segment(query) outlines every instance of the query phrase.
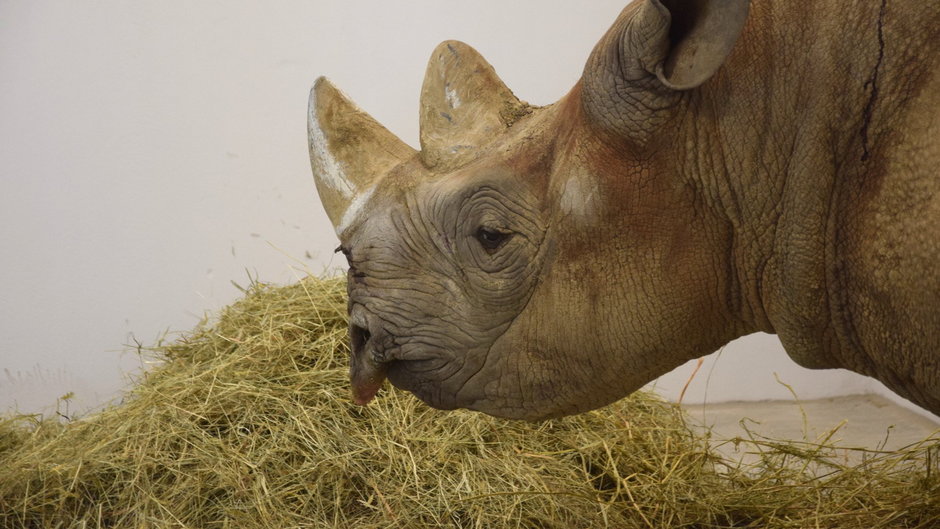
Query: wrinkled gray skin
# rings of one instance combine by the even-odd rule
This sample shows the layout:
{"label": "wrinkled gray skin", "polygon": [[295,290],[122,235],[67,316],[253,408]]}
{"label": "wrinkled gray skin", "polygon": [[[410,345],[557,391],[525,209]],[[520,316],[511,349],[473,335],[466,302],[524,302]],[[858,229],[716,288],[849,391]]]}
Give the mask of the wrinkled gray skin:
{"label": "wrinkled gray skin", "polygon": [[[939,2],[753,0],[743,30],[700,20],[709,3],[638,1],[628,7],[596,47],[577,86],[554,106],[523,111],[461,164],[430,165],[427,153],[417,153],[379,176],[359,213],[336,225],[348,259],[354,388],[359,402],[369,401],[384,376],[436,408],[470,408],[503,417],[536,419],[580,412],[612,402],[686,361],[711,352],[735,337],[758,331],[777,333],[792,359],[810,368],[844,368],[877,378],[899,394],[940,414],[940,17]],[[685,37],[698,29],[717,36],[718,46],[681,50]]]}

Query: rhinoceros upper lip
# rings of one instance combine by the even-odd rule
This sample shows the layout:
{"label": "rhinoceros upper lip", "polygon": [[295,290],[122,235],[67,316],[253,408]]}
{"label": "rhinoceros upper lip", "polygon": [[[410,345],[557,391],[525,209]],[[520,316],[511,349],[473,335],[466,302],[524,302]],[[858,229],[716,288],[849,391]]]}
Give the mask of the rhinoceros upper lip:
{"label": "rhinoceros upper lip", "polygon": [[365,405],[369,403],[377,393],[385,379],[388,367],[387,363],[378,363],[368,357],[363,358],[364,355],[355,355],[352,359],[350,370],[350,378],[352,389],[353,400],[356,404]]}
{"label": "rhinoceros upper lip", "polygon": [[366,405],[374,398],[386,377],[388,364],[375,348],[373,343],[371,334],[367,329],[361,316],[351,318],[350,327],[351,356],[350,361],[350,377],[353,401],[360,405]]}

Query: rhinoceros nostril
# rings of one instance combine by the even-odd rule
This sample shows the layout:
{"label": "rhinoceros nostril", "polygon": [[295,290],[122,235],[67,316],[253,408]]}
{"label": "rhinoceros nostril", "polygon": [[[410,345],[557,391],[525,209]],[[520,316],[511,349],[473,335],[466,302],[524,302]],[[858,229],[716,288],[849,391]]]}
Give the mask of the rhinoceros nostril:
{"label": "rhinoceros nostril", "polygon": [[352,352],[357,355],[361,354],[365,346],[367,345],[371,338],[371,333],[363,327],[354,324],[350,324],[350,336]]}

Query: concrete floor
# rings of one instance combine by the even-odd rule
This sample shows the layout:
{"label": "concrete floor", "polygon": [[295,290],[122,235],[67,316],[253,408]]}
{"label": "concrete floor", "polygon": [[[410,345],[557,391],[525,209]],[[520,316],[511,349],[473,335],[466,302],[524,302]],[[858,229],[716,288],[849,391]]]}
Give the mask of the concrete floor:
{"label": "concrete floor", "polygon": [[751,431],[770,439],[818,442],[823,440],[838,427],[830,439],[841,447],[852,447],[883,450],[896,450],[920,441],[931,435],[940,436],[940,423],[901,407],[880,396],[867,394],[797,402],[790,401],[736,402],[699,405],[683,405],[694,422],[711,428],[719,450],[729,457],[737,458],[746,455],[736,451],[732,445],[719,441],[737,437],[748,438],[742,423]]}

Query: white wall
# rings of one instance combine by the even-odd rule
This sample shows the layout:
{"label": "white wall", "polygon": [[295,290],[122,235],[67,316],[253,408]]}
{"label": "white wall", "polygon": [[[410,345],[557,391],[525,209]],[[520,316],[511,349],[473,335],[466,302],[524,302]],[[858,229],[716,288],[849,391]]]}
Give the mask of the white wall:
{"label": "white wall", "polygon": [[[566,1],[428,0],[403,2],[335,0],[267,2],[154,0],[98,1],[0,0],[0,245],[3,285],[0,297],[0,410],[35,411],[54,404],[58,396],[74,390],[72,410],[97,405],[114,395],[140,361],[123,350],[133,337],[150,344],[166,330],[189,330],[205,312],[231,302],[238,294],[229,281],[246,282],[248,274],[281,283],[299,276],[303,266],[317,272],[339,265],[331,257],[336,241],[317,199],[309,168],[305,132],[307,91],[315,77],[325,74],[406,142],[417,146],[417,100],[426,60],[436,43],[454,37],[477,47],[521,98],[543,105],[559,98],[575,83],[592,46],[618,14],[625,0]],[[708,363],[691,385],[686,401],[790,397],[772,376],[776,371],[805,398],[870,390],[869,380],[844,373],[809,373],[791,364],[772,337],[757,335],[726,349],[714,370]],[[658,384],[667,396],[676,398],[690,371],[686,365]]]}

